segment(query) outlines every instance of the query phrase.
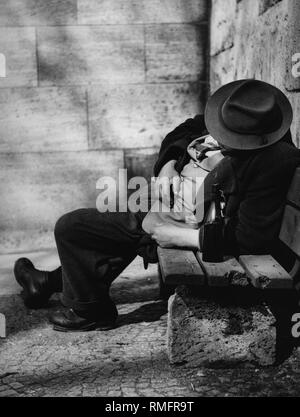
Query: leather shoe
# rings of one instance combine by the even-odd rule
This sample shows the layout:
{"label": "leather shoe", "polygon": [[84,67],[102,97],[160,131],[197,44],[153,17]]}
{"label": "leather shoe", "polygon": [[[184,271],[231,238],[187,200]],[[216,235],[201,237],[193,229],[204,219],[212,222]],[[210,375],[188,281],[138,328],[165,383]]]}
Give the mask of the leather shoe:
{"label": "leather shoe", "polygon": [[106,330],[110,330],[116,327],[116,319],[102,319],[88,318],[84,318],[80,316],[72,309],[68,309],[63,311],[54,313],[50,318],[50,322],[54,325],[53,328],[55,330],[65,332],[83,332],[93,330],[100,330],[104,331]]}
{"label": "leather shoe", "polygon": [[33,264],[29,259],[25,258],[20,258],[15,262],[14,271],[15,276],[16,280],[23,289],[22,296],[23,296],[25,305],[29,308],[35,309],[42,308],[46,306],[53,292],[50,290],[48,282],[48,273],[45,271],[40,271],[35,268]]}

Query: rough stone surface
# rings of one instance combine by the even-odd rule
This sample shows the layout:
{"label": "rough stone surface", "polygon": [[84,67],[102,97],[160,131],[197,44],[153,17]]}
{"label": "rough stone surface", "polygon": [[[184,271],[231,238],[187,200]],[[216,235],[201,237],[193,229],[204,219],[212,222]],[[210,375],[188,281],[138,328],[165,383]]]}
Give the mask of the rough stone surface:
{"label": "rough stone surface", "polygon": [[98,83],[102,82],[121,83],[135,83],[144,81],[144,49],[143,28],[139,26],[126,26],[105,25],[101,26],[91,26],[47,27],[38,29],[39,78],[42,85],[60,85]]}
{"label": "rough stone surface", "polygon": [[[300,18],[300,12],[299,3],[295,0],[293,0],[288,3],[290,20],[289,25],[289,37],[287,46],[286,51],[286,67],[285,86],[287,90],[293,92],[290,97],[294,97],[298,98],[298,103],[300,102],[299,98],[300,84],[300,71],[299,67],[300,55],[300,28],[299,24]],[[295,71],[295,63],[296,67],[297,71]],[[300,113],[294,113],[297,115]]]}
{"label": "rough stone surface", "polygon": [[210,73],[211,89],[211,93],[215,92],[219,87],[226,84],[231,82],[238,77],[236,76],[235,53],[235,48],[230,48],[215,56],[211,56],[210,61],[210,66],[211,70]]}
{"label": "rough stone surface", "polygon": [[261,305],[245,306],[235,306],[228,302],[221,305],[213,300],[192,296],[186,287],[180,287],[169,300],[168,333],[168,353],[170,361],[174,364],[187,363],[192,366],[196,366],[220,362],[227,363],[250,361],[262,366],[274,365],[276,358],[276,330],[274,326],[275,319],[271,313],[266,307]]}
{"label": "rough stone surface", "polygon": [[207,2],[202,0],[150,0],[101,0],[78,0],[78,19],[80,24],[123,24],[132,23],[136,24],[147,23],[168,23],[199,22],[207,19]]}
{"label": "rough stone surface", "polygon": [[206,61],[207,27],[201,25],[177,24],[171,25],[152,25],[146,26],[145,32],[146,52],[146,78],[148,82],[171,81],[192,81],[205,79]]}
{"label": "rough stone surface", "polygon": [[[262,368],[249,363],[219,363],[193,368],[185,365],[177,366],[169,364],[166,352],[167,306],[165,302],[157,300],[158,290],[157,269],[155,264],[147,271],[143,271],[142,260],[137,260],[113,283],[112,294],[117,304],[120,315],[119,328],[106,332],[91,332],[79,334],[67,334],[54,332],[47,320],[48,310],[33,311],[25,309],[19,295],[1,295],[0,300],[0,311],[6,314],[8,325],[8,337],[0,341],[0,397],[38,397],[42,396],[93,397],[99,396],[112,397],[147,396],[167,397],[171,396],[186,397],[249,397],[300,396],[300,352],[296,351],[289,359],[279,366]],[[54,266],[51,254],[51,262],[45,263],[45,254],[39,257],[38,252],[35,256],[37,266],[44,267]],[[49,307],[52,312],[58,305],[57,297],[52,299]],[[5,263],[1,257],[1,266]],[[23,255],[15,254],[15,258]],[[0,282],[3,275],[1,269]]]}
{"label": "rough stone surface", "polygon": [[58,218],[65,213],[79,208],[90,207],[96,207],[96,199],[100,192],[95,188],[99,177],[106,175],[118,179],[118,169],[123,167],[124,160],[123,151],[83,151],[81,152],[63,152],[8,154],[0,154],[1,165],[0,174],[0,193],[2,197],[2,207],[6,207],[6,211],[1,209],[0,220],[2,227],[0,238],[0,252],[19,250],[28,250],[36,248],[50,247],[54,245],[53,229]]}
{"label": "rough stone surface", "polygon": [[0,16],[0,26],[24,26],[51,25],[74,24],[77,20],[77,0],[47,0],[49,1],[41,0],[0,0],[1,13]]}
{"label": "rough stone surface", "polygon": [[237,8],[237,4],[236,0],[227,0],[226,2],[221,0],[212,0],[211,23],[212,26],[211,31],[211,40],[210,51],[211,57],[223,51],[232,47],[234,43],[235,28],[233,16],[235,16]]}
{"label": "rough stone surface", "polygon": [[299,100],[300,77],[293,77],[292,72],[292,57],[299,52],[299,2],[295,0],[245,0],[241,1],[231,0],[225,10],[225,3],[220,0],[214,0],[212,4],[211,37],[211,46],[210,53],[211,57],[210,70],[211,91],[213,92],[222,85],[237,79],[248,78],[254,78],[269,82],[275,85],[286,93],[294,106],[294,121],[292,127],[294,142],[300,147],[300,139],[299,135],[300,119],[299,112],[297,111]]}
{"label": "rough stone surface", "polygon": [[268,9],[283,0],[260,0],[259,11],[260,15],[261,14],[267,11]]}
{"label": "rough stone surface", "polygon": [[31,27],[23,28],[4,28],[0,27],[0,52],[6,57],[5,73],[5,77],[0,78],[0,88],[15,86],[17,87],[22,86],[37,86],[37,77],[36,40],[35,29]]}
{"label": "rough stone surface", "polygon": [[89,92],[89,120],[90,148],[138,148],[143,146],[159,146],[165,135],[188,117],[193,117],[204,104],[205,87],[196,83],[174,83],[170,84],[111,86],[100,86],[91,88]]}
{"label": "rough stone surface", "polygon": [[[76,87],[50,87],[40,89],[28,88],[0,89],[0,103],[1,107],[0,120],[0,153],[12,152],[17,154],[25,152],[39,152],[88,150],[86,102],[86,93],[84,88]],[[7,174],[9,177],[10,173],[8,170]]]}

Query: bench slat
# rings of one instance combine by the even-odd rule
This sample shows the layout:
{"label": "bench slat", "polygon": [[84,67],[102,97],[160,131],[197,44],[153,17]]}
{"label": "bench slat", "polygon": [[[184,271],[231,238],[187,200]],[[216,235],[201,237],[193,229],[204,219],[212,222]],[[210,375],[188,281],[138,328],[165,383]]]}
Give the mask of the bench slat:
{"label": "bench slat", "polygon": [[235,258],[231,258],[221,263],[209,263],[203,261],[201,252],[197,252],[196,256],[205,273],[207,277],[207,282],[209,286],[214,287],[226,287],[230,285],[237,286],[245,287],[249,285],[246,272],[241,266]]}
{"label": "bench slat", "polygon": [[300,211],[291,206],[287,205],[285,209],[282,225],[280,233],[280,239],[300,258]]}
{"label": "bench slat", "polygon": [[295,205],[300,209],[300,168],[297,168],[289,191],[287,199]]}
{"label": "bench slat", "polygon": [[184,285],[182,284],[192,285],[203,286],[206,281],[205,275],[197,260],[193,251],[160,248],[159,246],[158,250],[158,254],[160,265],[161,270],[162,278],[165,284],[172,285]]}
{"label": "bench slat", "polygon": [[257,288],[264,289],[289,289],[293,287],[293,280],[289,274],[284,269],[272,256],[268,255],[253,255],[249,256],[242,256],[238,259],[246,271],[250,279],[253,286]]}

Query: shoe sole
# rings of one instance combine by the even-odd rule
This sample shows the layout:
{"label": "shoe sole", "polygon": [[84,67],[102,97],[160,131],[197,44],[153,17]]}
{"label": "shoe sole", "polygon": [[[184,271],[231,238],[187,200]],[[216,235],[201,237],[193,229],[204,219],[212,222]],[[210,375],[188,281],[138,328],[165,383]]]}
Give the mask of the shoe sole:
{"label": "shoe sole", "polygon": [[63,332],[83,332],[96,330],[97,331],[107,331],[116,328],[116,324],[106,325],[100,325],[99,323],[95,322],[93,322],[88,325],[84,326],[79,329],[71,329],[57,325],[53,325],[53,330]]}

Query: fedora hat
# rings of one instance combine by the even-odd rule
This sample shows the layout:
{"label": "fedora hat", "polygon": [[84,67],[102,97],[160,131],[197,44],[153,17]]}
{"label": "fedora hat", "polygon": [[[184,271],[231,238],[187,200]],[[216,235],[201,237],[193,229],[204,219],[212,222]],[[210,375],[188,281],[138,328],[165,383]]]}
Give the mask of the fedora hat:
{"label": "fedora hat", "polygon": [[293,113],[291,105],[284,93],[277,88],[265,82],[252,79],[245,79],[243,80],[235,81],[225,85],[215,92],[208,101],[205,111],[205,121],[208,132],[221,144],[231,149],[246,150],[253,150],[267,147],[279,141],[286,133],[291,125],[293,117]]}

